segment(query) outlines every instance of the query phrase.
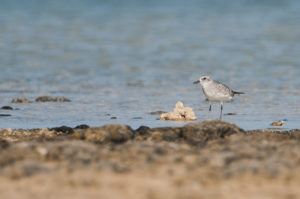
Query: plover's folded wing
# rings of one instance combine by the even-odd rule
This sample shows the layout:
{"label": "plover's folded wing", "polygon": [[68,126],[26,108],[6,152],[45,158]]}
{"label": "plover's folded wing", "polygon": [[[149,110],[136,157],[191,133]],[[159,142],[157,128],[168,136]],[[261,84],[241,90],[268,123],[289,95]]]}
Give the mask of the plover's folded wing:
{"label": "plover's folded wing", "polygon": [[225,95],[229,95],[233,96],[234,94],[232,90],[226,85],[220,82],[214,80],[216,92],[219,93],[221,93]]}

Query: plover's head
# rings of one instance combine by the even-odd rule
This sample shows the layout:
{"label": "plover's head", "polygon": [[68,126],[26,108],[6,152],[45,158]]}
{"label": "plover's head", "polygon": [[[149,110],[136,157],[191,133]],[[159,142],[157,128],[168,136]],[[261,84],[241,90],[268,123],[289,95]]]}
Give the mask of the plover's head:
{"label": "plover's head", "polygon": [[196,84],[200,83],[202,86],[206,84],[211,82],[213,80],[208,76],[202,76],[198,79],[200,80],[195,81],[194,84]]}

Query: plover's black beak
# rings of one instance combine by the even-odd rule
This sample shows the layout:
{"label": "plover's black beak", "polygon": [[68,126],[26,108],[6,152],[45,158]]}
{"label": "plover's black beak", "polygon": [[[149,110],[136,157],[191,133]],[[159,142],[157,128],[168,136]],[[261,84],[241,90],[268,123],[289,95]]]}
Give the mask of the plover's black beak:
{"label": "plover's black beak", "polygon": [[193,84],[197,84],[201,82],[198,80],[194,82],[193,83]]}

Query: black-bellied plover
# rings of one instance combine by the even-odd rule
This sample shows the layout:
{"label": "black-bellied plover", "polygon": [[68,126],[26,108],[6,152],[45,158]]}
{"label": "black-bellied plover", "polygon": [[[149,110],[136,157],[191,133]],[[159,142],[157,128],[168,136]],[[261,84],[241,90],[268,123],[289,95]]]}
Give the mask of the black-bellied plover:
{"label": "black-bellied plover", "polygon": [[212,106],[211,102],[220,102],[221,104],[220,119],[222,119],[223,103],[224,102],[228,102],[232,101],[234,95],[237,94],[244,94],[243,92],[239,92],[231,90],[228,86],[217,81],[213,80],[208,76],[203,76],[198,79],[200,80],[195,81],[194,84],[196,84],[200,83],[202,87],[203,92],[205,96],[210,103],[209,110],[210,113]]}

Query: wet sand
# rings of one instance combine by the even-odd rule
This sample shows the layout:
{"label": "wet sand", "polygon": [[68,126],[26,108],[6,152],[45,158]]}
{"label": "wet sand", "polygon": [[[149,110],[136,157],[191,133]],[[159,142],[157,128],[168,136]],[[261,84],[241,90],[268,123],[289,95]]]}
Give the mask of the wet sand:
{"label": "wet sand", "polygon": [[212,120],[187,124],[183,127],[150,128],[143,126],[135,130],[125,125],[110,125],[81,129],[74,129],[65,127],[51,129],[14,130],[8,129],[0,130],[0,198],[111,198],[136,198],[140,199],[171,198],[253,198],[300,198],[300,130],[294,130],[286,131],[278,129],[270,129],[245,131],[237,126],[224,121]]}

